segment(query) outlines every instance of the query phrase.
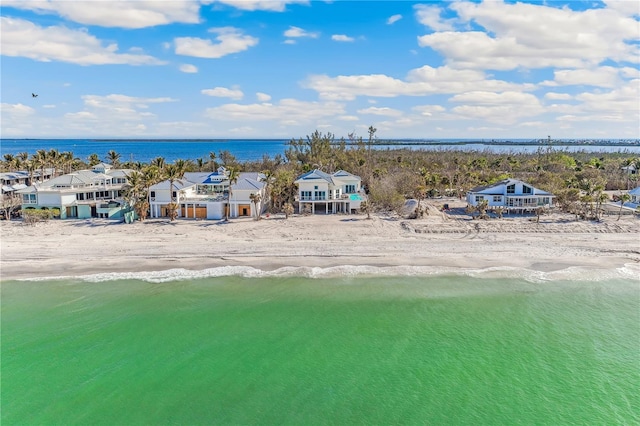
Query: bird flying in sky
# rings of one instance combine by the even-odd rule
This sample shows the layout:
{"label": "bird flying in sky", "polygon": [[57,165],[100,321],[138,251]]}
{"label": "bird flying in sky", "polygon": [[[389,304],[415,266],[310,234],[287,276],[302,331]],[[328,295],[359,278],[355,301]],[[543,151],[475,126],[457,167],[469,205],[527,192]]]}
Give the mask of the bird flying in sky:
{"label": "bird flying in sky", "polygon": [[34,98],[38,97],[38,94],[32,93],[32,97]]}

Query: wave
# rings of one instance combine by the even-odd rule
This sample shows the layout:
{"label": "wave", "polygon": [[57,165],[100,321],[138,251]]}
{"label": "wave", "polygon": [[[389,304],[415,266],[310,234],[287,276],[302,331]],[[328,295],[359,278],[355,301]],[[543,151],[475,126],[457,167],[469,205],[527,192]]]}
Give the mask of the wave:
{"label": "wave", "polygon": [[323,279],[347,277],[421,277],[455,275],[484,279],[508,278],[513,279],[523,279],[529,282],[562,281],[599,281],[617,279],[640,281],[640,265],[630,263],[616,269],[601,269],[573,267],[552,271],[541,271],[522,268],[506,267],[494,267],[478,269],[447,267],[417,266],[391,266],[385,267],[361,265],[361,266],[348,265],[328,267],[284,267],[273,270],[263,270],[247,266],[225,266],[199,270],[193,270],[178,268],[157,271],[100,273],[76,276],[67,276],[28,278],[21,281],[79,280],[89,282],[101,282],[123,280],[138,280],[153,283],[233,276],[249,278],[298,277],[317,279]]}

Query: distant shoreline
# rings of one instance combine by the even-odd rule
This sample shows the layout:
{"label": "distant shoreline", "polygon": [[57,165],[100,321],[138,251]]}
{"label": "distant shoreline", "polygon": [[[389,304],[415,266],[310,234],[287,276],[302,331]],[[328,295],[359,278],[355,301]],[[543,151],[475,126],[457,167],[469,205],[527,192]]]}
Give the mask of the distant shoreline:
{"label": "distant shoreline", "polygon": [[[380,139],[370,142],[363,139],[362,144],[374,146],[397,145],[426,146],[454,146],[475,145],[473,144],[492,146],[537,146],[541,147],[560,146],[609,146],[632,147],[640,146],[640,140],[612,139],[585,139],[577,140],[573,139],[543,140],[512,140],[504,139],[480,140],[470,139],[466,140],[454,139]],[[291,139],[249,138],[239,138],[235,139],[225,138],[139,138],[21,138],[1,138],[0,141],[37,141],[44,140],[67,141],[114,142],[130,142],[134,143],[145,142],[201,142],[224,143],[244,141],[265,142],[287,142]],[[360,142],[337,139],[332,144],[337,145],[344,142],[347,146],[357,146]]]}

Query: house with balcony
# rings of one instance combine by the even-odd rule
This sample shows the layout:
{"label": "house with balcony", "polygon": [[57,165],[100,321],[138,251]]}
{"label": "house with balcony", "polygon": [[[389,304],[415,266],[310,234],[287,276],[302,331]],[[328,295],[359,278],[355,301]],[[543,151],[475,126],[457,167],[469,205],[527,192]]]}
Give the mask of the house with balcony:
{"label": "house with balcony", "polygon": [[59,209],[61,219],[74,218],[82,219],[94,217],[109,218],[122,218],[128,207],[123,199],[123,195],[127,182],[127,177],[131,170],[125,169],[113,169],[110,165],[101,163],[88,170],[81,170],[56,177],[44,182],[35,184],[16,191],[22,198],[22,210],[35,209]]}
{"label": "house with balcony", "polygon": [[366,200],[366,196],[361,186],[361,178],[345,171],[340,170],[332,174],[330,174],[317,169],[299,176],[294,182],[298,187],[297,201],[301,212],[308,208],[312,214],[321,213],[328,214],[357,212],[360,208],[361,203]]}
{"label": "house with balcony", "polygon": [[50,180],[56,170],[52,168],[45,168],[44,170],[40,169],[31,172],[25,171],[16,171],[0,173],[0,177],[1,191],[2,195],[14,195],[16,191],[23,189],[36,182]]}
{"label": "house with balcony", "polygon": [[514,179],[506,179],[490,185],[477,187],[470,190],[467,194],[466,198],[469,205],[476,206],[481,202],[486,200],[489,209],[500,207],[504,208],[508,212],[521,213],[532,212],[539,207],[543,207],[548,208],[553,207],[554,195],[550,193],[534,187],[531,185],[522,181]]}
{"label": "house with balcony", "polygon": [[[172,188],[170,182],[166,180],[150,187],[149,191],[150,209],[150,218],[168,217],[168,205],[173,201],[179,205],[178,217],[186,218],[219,220],[227,216],[232,218],[241,217],[258,217],[262,212],[267,201],[266,186],[263,174],[250,172],[240,173],[238,178],[232,185],[229,180],[229,172],[224,167],[220,167],[216,172],[186,172],[183,179],[174,181]],[[251,203],[252,194],[260,194],[261,201],[256,204]]]}

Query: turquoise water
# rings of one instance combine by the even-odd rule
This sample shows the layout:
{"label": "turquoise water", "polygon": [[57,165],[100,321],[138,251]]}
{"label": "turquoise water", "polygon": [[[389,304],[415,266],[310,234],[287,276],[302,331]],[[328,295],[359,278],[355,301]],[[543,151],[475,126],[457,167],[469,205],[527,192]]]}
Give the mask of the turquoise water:
{"label": "turquoise water", "polygon": [[424,424],[505,424],[594,424],[640,424],[640,281],[630,280],[528,282],[520,279],[496,279],[453,276],[310,279],[299,277],[246,278],[232,276],[154,283],[134,279],[90,283],[77,280],[2,283],[1,425],[285,424],[289,425]]}
{"label": "turquoise water", "polygon": [[351,194],[350,197],[351,200],[361,200],[363,199],[360,195],[356,194]]}

